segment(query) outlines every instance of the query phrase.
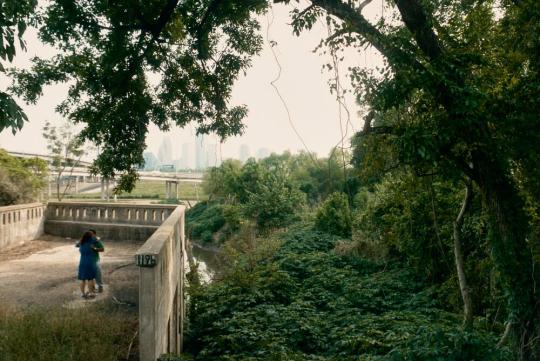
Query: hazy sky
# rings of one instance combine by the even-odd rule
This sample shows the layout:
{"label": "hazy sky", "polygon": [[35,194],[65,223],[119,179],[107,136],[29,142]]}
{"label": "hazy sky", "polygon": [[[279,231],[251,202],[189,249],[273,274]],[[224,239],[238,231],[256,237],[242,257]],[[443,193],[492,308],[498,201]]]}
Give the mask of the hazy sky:
{"label": "hazy sky", "polygon": [[[232,104],[247,104],[250,113],[245,121],[246,129],[243,135],[229,139],[219,147],[222,158],[237,157],[240,145],[247,144],[253,156],[259,148],[266,148],[276,152],[287,150],[296,151],[305,148],[292,128],[283,105],[270,83],[277,76],[278,68],[266,37],[267,26],[273,15],[274,20],[269,30],[269,40],[278,42],[274,48],[282,68],[281,77],[276,83],[290,111],[292,122],[310,150],[325,156],[341,139],[339,115],[339,104],[329,90],[328,82],[335,74],[322,70],[322,66],[329,61],[329,57],[313,52],[321,39],[328,36],[328,29],[321,21],[312,31],[304,33],[299,37],[293,36],[289,16],[290,6],[274,5],[272,12],[260,18],[266,45],[259,58],[254,59],[252,68],[238,80],[233,92]],[[59,85],[46,88],[45,94],[36,105],[25,105],[20,101],[30,120],[19,134],[13,136],[10,129],[0,133],[0,146],[9,150],[42,153],[46,153],[46,144],[41,135],[41,130],[46,120],[62,122],[61,116],[54,111],[55,106],[66,96],[66,86]],[[174,158],[180,156],[182,143],[195,143],[194,129],[190,126],[184,129],[175,128],[166,135],[152,126],[147,139],[148,150],[156,154],[164,136],[168,136],[172,139]],[[381,59],[374,49],[364,51],[352,50],[345,52],[345,59],[340,68],[342,85],[348,88],[347,66],[373,67],[381,64]],[[40,44],[34,32],[27,33],[28,53],[19,53],[13,64],[18,67],[28,67],[30,57],[37,56],[51,56],[55,51]],[[359,110],[351,95],[345,99],[351,116],[351,124],[358,131],[363,123],[358,114]],[[375,0],[362,12],[372,19],[377,19],[381,12],[381,0]],[[204,140],[209,143],[218,143],[217,138],[211,137]],[[346,112],[342,108],[342,121],[346,124]],[[347,134],[352,135],[353,130],[349,127]],[[7,82],[2,77],[3,88]]]}

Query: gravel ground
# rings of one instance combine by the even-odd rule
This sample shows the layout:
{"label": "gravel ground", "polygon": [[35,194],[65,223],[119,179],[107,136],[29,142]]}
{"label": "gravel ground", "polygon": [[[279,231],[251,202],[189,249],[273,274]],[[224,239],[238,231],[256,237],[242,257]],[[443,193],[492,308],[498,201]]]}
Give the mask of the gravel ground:
{"label": "gravel ground", "polygon": [[81,300],[77,272],[79,257],[78,249],[74,246],[75,240],[49,236],[45,236],[38,240],[33,241],[6,251],[0,251],[0,303],[19,308],[42,306],[48,307],[57,305],[68,308],[74,308],[83,307],[93,302],[112,302],[128,306],[136,310],[138,299],[138,270],[134,263],[134,253],[143,243],[123,242],[105,242],[105,252],[101,254],[101,264],[105,286],[105,291],[92,300]]}

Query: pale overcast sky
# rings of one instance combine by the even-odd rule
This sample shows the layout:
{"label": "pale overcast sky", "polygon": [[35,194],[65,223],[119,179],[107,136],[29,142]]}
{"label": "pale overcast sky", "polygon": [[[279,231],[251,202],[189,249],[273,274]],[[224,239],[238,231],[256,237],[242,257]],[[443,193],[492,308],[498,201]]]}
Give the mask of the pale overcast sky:
{"label": "pale overcast sky", "polygon": [[[312,51],[328,33],[326,26],[320,23],[312,30],[297,37],[292,34],[289,13],[291,6],[273,5],[273,11],[260,19],[266,43],[260,57],[254,59],[252,68],[240,78],[234,88],[232,104],[247,104],[250,113],[245,121],[246,131],[242,136],[231,138],[220,146],[222,158],[238,157],[240,145],[247,144],[253,156],[260,147],[276,152],[288,150],[295,152],[304,148],[291,126],[283,105],[270,83],[277,76],[278,68],[266,39],[266,30],[269,19],[274,15],[274,20],[269,32],[269,40],[277,42],[275,49],[282,67],[282,74],[276,84],[288,105],[293,123],[309,149],[322,156],[327,154],[341,139],[339,116],[339,104],[329,90],[328,81],[334,74],[321,69],[330,59]],[[36,105],[26,105],[19,101],[29,118],[22,131],[13,136],[10,129],[0,133],[0,147],[15,151],[46,153],[46,144],[41,135],[41,130],[46,120],[61,122],[61,116],[54,111],[55,106],[66,96],[66,86],[58,85],[46,88],[45,94]],[[174,129],[166,135],[152,126],[147,139],[148,150],[156,154],[165,135],[171,138],[175,158],[180,156],[183,143],[195,143],[194,128]],[[340,67],[342,85],[348,88],[347,73],[348,66],[374,67],[382,64],[381,58],[376,51],[370,48],[365,51],[352,50],[345,52],[345,61]],[[34,32],[27,33],[28,53],[19,53],[13,64],[18,67],[27,67],[32,56],[51,56],[55,51],[39,43]],[[358,115],[359,110],[351,95],[346,98],[352,125],[356,130],[361,129],[362,121]],[[375,0],[362,12],[374,21],[381,15],[381,0]],[[204,142],[219,143],[216,137],[209,137]],[[342,120],[346,123],[346,113],[342,109]],[[347,134],[353,135],[350,126]],[[5,89],[6,82],[4,77],[2,83]]]}

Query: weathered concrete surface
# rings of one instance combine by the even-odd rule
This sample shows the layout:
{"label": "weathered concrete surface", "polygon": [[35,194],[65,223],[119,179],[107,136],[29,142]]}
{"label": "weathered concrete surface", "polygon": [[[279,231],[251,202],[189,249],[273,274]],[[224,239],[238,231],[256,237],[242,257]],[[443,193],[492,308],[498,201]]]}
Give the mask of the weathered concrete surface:
{"label": "weathered concrete surface", "polygon": [[0,207],[0,251],[19,245],[24,242],[38,238],[43,232],[45,209],[45,205],[41,203],[31,203],[33,204],[16,205],[14,206]]}
{"label": "weathered concrete surface", "polygon": [[96,223],[90,222],[68,221],[46,220],[45,225],[45,233],[51,235],[62,237],[69,237],[75,239],[80,238],[87,229],[93,229],[105,239],[113,241],[131,240],[139,242],[142,242],[150,237],[158,228],[158,226],[153,226],[135,225],[115,223]]}
{"label": "weathered concrete surface", "polygon": [[[90,302],[80,299],[79,282],[77,278],[77,270],[79,259],[79,253],[72,240],[56,237],[43,236],[38,240],[32,241],[6,251],[0,251],[0,303],[16,307],[39,306],[48,306],[81,307]],[[141,243],[127,242],[108,242],[104,239],[106,250],[101,258],[101,263],[106,291],[95,300],[112,300],[135,306],[138,304],[138,285],[139,273],[134,263],[133,255]]]}
{"label": "weathered concrete surface", "polygon": [[176,206],[164,205],[142,204],[71,202],[52,202],[48,204],[44,231],[47,234],[64,237],[78,238],[88,229],[95,229],[103,238],[116,241],[121,240],[144,241],[148,239],[169,216],[174,210]]}
{"label": "weathered concrete surface", "polygon": [[153,361],[163,354],[170,353],[180,353],[182,342],[184,311],[184,274],[186,254],[184,228],[184,220],[185,206],[178,206],[159,228],[136,253],[137,260],[140,270],[139,301],[139,329],[140,361]]}

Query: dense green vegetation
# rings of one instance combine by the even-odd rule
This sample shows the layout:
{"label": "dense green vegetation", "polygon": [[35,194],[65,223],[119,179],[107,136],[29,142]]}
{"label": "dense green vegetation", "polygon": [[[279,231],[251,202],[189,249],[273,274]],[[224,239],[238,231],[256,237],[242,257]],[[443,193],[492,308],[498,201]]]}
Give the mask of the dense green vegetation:
{"label": "dense green vegetation", "polygon": [[201,240],[204,242],[214,242],[214,234],[222,229],[225,225],[225,219],[223,215],[223,205],[206,202],[201,202],[189,209],[186,215],[186,221],[187,227],[186,231],[188,238]]}
{"label": "dense green vegetation", "polygon": [[[209,198],[208,202],[198,204],[187,212],[187,231],[190,238],[222,242],[237,232],[243,227],[255,227],[259,233],[267,233],[273,230],[285,227],[301,219],[303,214],[317,209],[318,203],[332,193],[349,189],[349,183],[352,183],[351,169],[340,163],[340,158],[334,153],[327,159],[317,159],[303,152],[295,156],[287,152],[281,155],[274,154],[262,160],[249,159],[244,165],[234,160],[227,160],[221,166],[212,168],[205,174],[203,187]],[[347,196],[341,193],[332,194],[329,206],[322,208],[320,219],[321,227],[332,227],[334,222],[330,225],[329,220],[334,214],[331,209],[335,201],[341,208],[335,212],[347,211],[347,214],[339,218],[343,221],[337,227],[346,235],[350,235],[351,222]],[[218,237],[211,236],[219,231]]]}
{"label": "dense green vegetation", "polygon": [[350,238],[352,226],[350,206],[347,197],[344,193],[337,193],[337,192],[330,195],[319,208],[316,214],[316,225],[318,229],[324,232],[347,238]]}
{"label": "dense green vegetation", "polygon": [[435,288],[429,288],[424,279],[411,269],[397,263],[375,262],[335,251],[337,237],[302,227],[296,227],[278,236],[279,242],[259,240],[255,249],[237,258],[222,280],[204,288],[191,288],[190,319],[186,351],[193,354],[195,360],[424,360],[513,360],[508,350],[494,348],[498,334],[493,333],[484,319],[478,319],[474,330],[465,331],[460,328],[459,315],[450,312],[443,299],[437,299]]}
{"label": "dense green vegetation", "polygon": [[0,206],[10,205],[35,201],[37,200],[42,189],[45,187],[47,179],[47,163],[39,159],[22,159],[10,156],[5,150],[0,149]]}
{"label": "dense green vegetation", "polygon": [[[474,192],[460,231],[461,254],[472,300],[472,322],[463,324],[463,304],[453,250],[454,224],[460,209],[465,191],[461,184],[442,180],[440,176],[418,176],[409,167],[401,167],[374,178],[371,173],[346,165],[344,182],[342,168],[335,166],[334,189],[315,192],[300,180],[316,183],[303,170],[316,167],[311,159],[304,155],[294,156],[286,153],[258,161],[251,160],[243,166],[236,162],[227,162],[206,174],[204,186],[210,195],[210,201],[199,204],[187,212],[187,228],[191,238],[222,245],[228,262],[217,281],[208,286],[190,285],[191,302],[189,318],[188,352],[197,360],[348,360],[513,360],[520,355],[518,350],[497,345],[505,327],[506,311],[503,285],[490,257],[488,217],[478,193]],[[263,176],[270,169],[283,169],[281,184],[288,184],[287,193],[300,192],[307,201],[309,192],[313,201],[281,209],[287,219],[268,213],[264,222],[259,221],[260,213],[250,213],[251,188],[263,193],[274,180]],[[317,163],[323,164],[329,160],[318,159]],[[243,185],[244,178],[252,181]],[[358,186],[350,191],[350,184]]]}

